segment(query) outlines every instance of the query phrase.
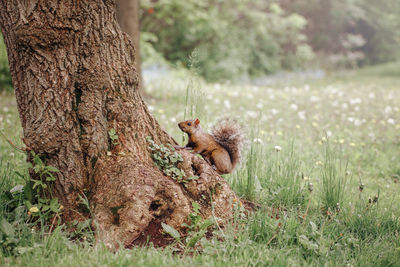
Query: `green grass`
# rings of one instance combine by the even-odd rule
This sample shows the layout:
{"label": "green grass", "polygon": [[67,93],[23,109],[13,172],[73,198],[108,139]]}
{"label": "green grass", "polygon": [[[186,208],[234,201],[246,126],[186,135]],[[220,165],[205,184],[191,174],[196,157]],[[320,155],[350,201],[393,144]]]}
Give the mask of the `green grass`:
{"label": "green grass", "polygon": [[[74,241],[61,225],[50,235],[48,229],[37,229],[24,208],[11,209],[21,205],[22,197],[7,201],[5,191],[26,180],[25,156],[11,148],[4,140],[0,138],[0,219],[5,218],[15,229],[13,240],[1,234],[0,265],[37,266],[189,266],[285,266],[289,265],[336,266],[400,266],[400,129],[400,76],[396,74],[400,67],[398,62],[354,72],[334,74],[316,81],[284,81],[268,86],[217,84],[205,84],[197,80],[191,96],[186,98],[188,80],[178,75],[148,84],[147,89],[154,98],[148,100],[148,105],[163,127],[179,142],[183,139],[176,123],[193,113],[200,117],[203,128],[209,129],[219,116],[234,116],[243,124],[249,138],[244,160],[235,173],[224,176],[238,195],[261,203],[261,208],[247,217],[237,215],[234,221],[223,229],[216,230],[214,237],[209,240],[203,239],[198,251],[189,251],[184,255],[174,253],[172,247],[162,250],[151,247],[123,249],[113,253],[100,244],[94,244],[89,233],[82,233],[80,242]],[[14,96],[4,92],[0,97],[0,130],[19,147],[22,133]],[[365,186],[360,191],[360,182]],[[196,108],[189,111],[187,106]]]}

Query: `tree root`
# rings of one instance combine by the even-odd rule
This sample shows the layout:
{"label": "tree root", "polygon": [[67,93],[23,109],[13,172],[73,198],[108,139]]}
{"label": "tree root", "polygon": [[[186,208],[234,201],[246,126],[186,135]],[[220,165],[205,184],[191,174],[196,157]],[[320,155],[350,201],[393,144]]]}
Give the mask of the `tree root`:
{"label": "tree root", "polygon": [[191,180],[184,184],[179,183],[171,178],[166,176],[154,165],[150,166],[133,157],[108,157],[104,159],[99,159],[95,168],[93,197],[91,201],[98,241],[104,242],[107,246],[117,248],[121,246],[128,247],[135,243],[136,239],[143,241],[144,235],[149,234],[161,233],[161,222],[165,223],[179,231],[184,231],[183,223],[188,223],[188,216],[192,208],[192,202],[197,202],[200,206],[200,213],[203,218],[214,216],[221,218],[230,218],[232,214],[232,206],[233,200],[238,199],[225,180],[220,176],[202,159],[186,151],[181,151],[184,161],[179,167],[185,171],[186,177],[198,176],[198,179]]}

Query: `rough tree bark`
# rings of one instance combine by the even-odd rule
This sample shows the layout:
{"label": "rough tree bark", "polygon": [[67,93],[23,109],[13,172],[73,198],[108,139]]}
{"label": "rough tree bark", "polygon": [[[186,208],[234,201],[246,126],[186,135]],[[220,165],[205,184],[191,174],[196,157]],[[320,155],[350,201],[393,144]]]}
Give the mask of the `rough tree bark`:
{"label": "rough tree bark", "polygon": [[[84,194],[89,198],[93,215],[97,226],[99,239],[115,246],[120,242],[127,246],[153,229],[159,230],[161,221],[182,230],[182,223],[186,222],[193,201],[200,203],[202,216],[207,217],[214,213],[216,217],[225,218],[232,216],[232,199],[236,197],[224,180],[219,176],[203,160],[182,151],[185,162],[181,166],[187,175],[199,175],[200,179],[191,181],[185,187],[163,174],[153,163],[145,137],[150,136],[158,143],[174,143],[149,112],[138,91],[138,80],[134,65],[134,51],[130,38],[119,29],[115,13],[115,2],[111,0],[57,0],[0,0],[0,25],[5,41],[24,135],[23,139],[27,148],[41,154],[47,163],[60,169],[52,189],[64,207],[64,220],[71,220],[79,217],[79,195]],[[111,146],[108,132],[113,127],[119,136],[119,145],[113,148],[111,156],[106,154]]]}
{"label": "rough tree bark", "polygon": [[143,94],[144,93],[143,80],[141,67],[140,46],[140,33],[139,14],[140,0],[116,0],[117,14],[117,20],[123,32],[125,32],[130,36],[133,41],[135,49],[135,63],[136,71],[138,75],[139,79],[139,91]]}

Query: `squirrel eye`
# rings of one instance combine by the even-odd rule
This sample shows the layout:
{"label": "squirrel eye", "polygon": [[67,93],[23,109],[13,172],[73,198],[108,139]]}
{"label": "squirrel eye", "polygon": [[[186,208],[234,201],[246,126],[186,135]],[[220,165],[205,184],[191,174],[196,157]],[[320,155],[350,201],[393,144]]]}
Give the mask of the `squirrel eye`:
{"label": "squirrel eye", "polygon": [[186,124],[189,126],[191,126],[191,123],[189,122]]}

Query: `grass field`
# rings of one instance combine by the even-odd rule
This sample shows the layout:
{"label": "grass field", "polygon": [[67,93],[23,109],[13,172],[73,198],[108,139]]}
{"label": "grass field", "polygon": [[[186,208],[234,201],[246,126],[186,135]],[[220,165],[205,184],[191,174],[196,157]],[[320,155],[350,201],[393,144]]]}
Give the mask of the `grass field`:
{"label": "grass field", "polygon": [[[214,238],[201,240],[198,250],[175,254],[173,246],[162,250],[149,247],[123,250],[113,253],[100,244],[93,244],[91,232],[82,232],[82,242],[72,241],[61,225],[51,234],[34,226],[19,199],[6,200],[4,193],[26,179],[25,155],[11,148],[4,139],[0,138],[0,183],[1,195],[0,216],[2,224],[0,228],[0,265],[41,266],[285,266],[309,265],[330,266],[400,266],[400,64],[393,63],[359,71],[330,74],[321,80],[288,79],[265,86],[218,84],[206,84],[187,76],[172,75],[148,84],[147,89],[152,98],[147,101],[150,109],[167,131],[177,140],[182,141],[182,135],[176,124],[185,117],[199,117],[203,128],[209,129],[218,117],[231,116],[239,119],[248,136],[245,160],[235,173],[225,176],[237,194],[261,204],[261,208],[247,217],[237,215],[231,225],[214,231]],[[23,145],[20,139],[22,134],[14,96],[8,93],[0,96],[0,130],[17,145]],[[10,225],[14,234],[5,234]],[[11,223],[4,225],[3,219]]]}

